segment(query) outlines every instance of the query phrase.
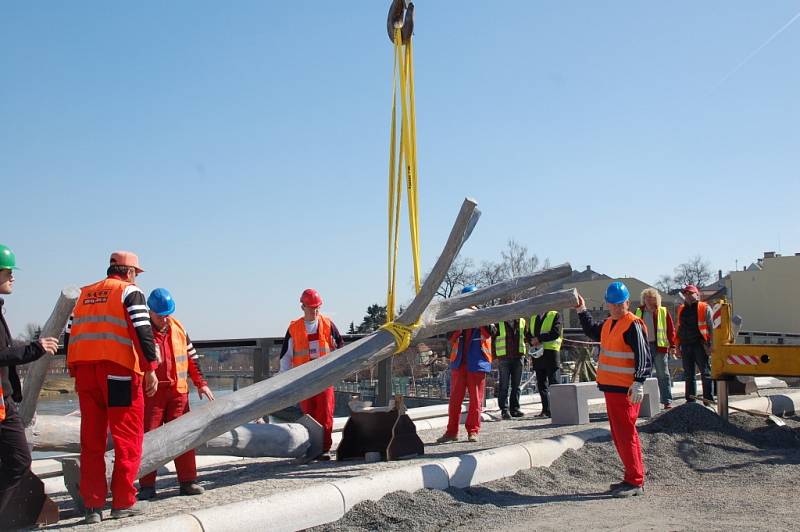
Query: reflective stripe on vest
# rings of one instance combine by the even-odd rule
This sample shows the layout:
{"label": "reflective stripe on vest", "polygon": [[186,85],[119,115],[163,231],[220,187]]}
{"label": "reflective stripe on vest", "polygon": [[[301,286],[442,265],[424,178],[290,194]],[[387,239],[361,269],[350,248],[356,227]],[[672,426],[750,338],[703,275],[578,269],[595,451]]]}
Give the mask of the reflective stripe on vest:
{"label": "reflective stripe on vest", "polygon": [[[552,329],[555,318],[559,313],[556,311],[548,311],[542,323],[540,334],[549,333]],[[542,343],[542,348],[548,350],[560,351],[563,340],[563,329],[562,331],[562,335],[558,338],[554,340]],[[531,335],[534,335],[535,327],[538,319],[538,315],[532,315],[530,322],[530,328],[529,328]]]}
{"label": "reflective stripe on vest", "polygon": [[139,364],[138,347],[135,331],[130,322],[122,300],[123,293],[131,283],[111,277],[82,288],[74,310],[67,359],[69,365],[86,362],[108,361],[116,363],[137,373],[142,374]]}
{"label": "reflective stripe on vest", "polygon": [[3,393],[2,385],[0,383],[0,422],[2,422],[6,417],[6,409],[4,400]]}
{"label": "reflective stripe on vest", "polygon": [[[656,345],[659,347],[669,347],[669,342],[667,336],[667,308],[659,305],[658,310],[656,328]],[[635,314],[637,318],[643,318],[643,312],[641,308],[637,308]]]}
{"label": "reflective stripe on vest", "polygon": [[[709,334],[710,336],[708,325],[706,321],[706,317],[708,309],[708,304],[702,301],[697,303],[697,312],[698,328],[701,335],[706,342],[709,340]],[[678,324],[680,325],[680,317],[685,305],[681,304],[679,307],[677,313]]]}
{"label": "reflective stripe on vest", "polygon": [[[480,327],[481,338],[480,343],[481,352],[485,359],[491,363],[493,359],[491,348],[491,336],[485,327]],[[450,363],[455,362],[458,358],[458,348],[463,331],[455,331],[451,336],[449,341],[450,357]],[[468,356],[470,346],[468,344],[465,348],[466,353],[462,353],[462,356]],[[470,334],[470,344],[474,334],[472,331]],[[474,329],[469,330],[473,331]]]}
{"label": "reflective stripe on vest", "polygon": [[71,335],[70,340],[70,345],[83,341],[94,340],[109,340],[126,345],[132,346],[133,342],[129,338],[120,336],[113,333],[80,333]]}
{"label": "reflective stripe on vest", "polygon": [[[498,357],[505,356],[507,352],[507,334],[505,322],[499,322],[499,334],[495,339],[495,355]],[[524,338],[525,320],[521,318],[519,320],[518,329],[519,341],[518,346],[519,352],[524,352]]]}
{"label": "reflective stripe on vest", "polygon": [[188,376],[188,347],[187,334],[181,323],[175,318],[171,316],[167,318],[170,325],[170,339],[174,357],[176,376],[177,381],[176,388],[179,393],[189,393],[188,384],[187,380]]}
{"label": "reflective stripe on vest", "polygon": [[318,320],[318,337],[319,351],[315,357],[311,357],[309,341],[304,318],[301,318],[290,323],[289,330],[293,345],[292,367],[296,367],[309,361],[313,358],[318,358],[329,354],[331,346],[330,342],[332,326],[330,321],[326,316],[319,315]]}
{"label": "reflective stripe on vest", "polygon": [[115,324],[121,327],[127,327],[127,321],[117,318],[113,316],[103,315],[94,315],[92,316],[86,316],[78,318],[73,318],[73,325],[84,323],[89,323],[106,322],[110,323]]}
{"label": "reflective stripe on vest", "polygon": [[627,388],[632,384],[635,370],[635,356],[632,349],[624,340],[624,333],[631,327],[634,322],[643,322],[631,312],[627,312],[624,316],[615,322],[613,329],[611,326],[613,321],[610,317],[603,324],[600,341],[601,345],[596,381],[600,384]]}

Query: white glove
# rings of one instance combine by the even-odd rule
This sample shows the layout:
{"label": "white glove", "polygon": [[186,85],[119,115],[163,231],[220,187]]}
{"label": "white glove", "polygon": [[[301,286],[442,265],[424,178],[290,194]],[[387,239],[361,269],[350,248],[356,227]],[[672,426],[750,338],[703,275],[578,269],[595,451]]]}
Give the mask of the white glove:
{"label": "white glove", "polygon": [[642,382],[634,381],[629,388],[627,395],[628,399],[631,404],[638,404],[642,402],[644,397],[643,386]]}

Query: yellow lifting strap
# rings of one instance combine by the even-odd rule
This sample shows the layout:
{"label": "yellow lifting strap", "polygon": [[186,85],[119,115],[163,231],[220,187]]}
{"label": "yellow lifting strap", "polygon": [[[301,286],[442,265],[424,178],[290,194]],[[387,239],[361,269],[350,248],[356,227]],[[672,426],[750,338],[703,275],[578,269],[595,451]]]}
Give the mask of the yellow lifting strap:
{"label": "yellow lifting strap", "polygon": [[[387,323],[382,327],[394,335],[397,346],[396,352],[404,351],[410,343],[412,327],[394,323],[396,300],[397,259],[399,247],[399,232],[404,175],[407,194],[407,206],[416,293],[420,291],[421,283],[421,273],[419,243],[418,197],[418,185],[413,70],[413,51],[411,35],[403,36],[402,27],[394,26],[394,50],[393,86],[390,140],[388,217],[388,276],[387,299]],[[398,83],[400,104],[400,129],[398,135]]]}
{"label": "yellow lifting strap", "polygon": [[395,354],[405,351],[410,345],[412,338],[413,329],[419,326],[419,324],[415,324],[410,326],[404,325],[394,321],[389,321],[379,329],[384,329],[393,335],[396,345]]}

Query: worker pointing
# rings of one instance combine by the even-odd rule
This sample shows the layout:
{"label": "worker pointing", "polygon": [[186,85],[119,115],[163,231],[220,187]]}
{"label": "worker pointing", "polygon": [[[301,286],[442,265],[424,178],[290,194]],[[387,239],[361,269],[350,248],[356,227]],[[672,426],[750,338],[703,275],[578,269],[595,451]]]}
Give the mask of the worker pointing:
{"label": "worker pointing", "polygon": [[[151,292],[147,300],[155,342],[161,356],[161,362],[156,371],[158,379],[158,389],[154,395],[145,399],[144,418],[144,431],[149,432],[189,412],[189,396],[188,379],[192,380],[200,398],[206,397],[209,401],[213,401],[214,397],[198,365],[199,357],[183,325],[174,316],[176,305],[171,293],[166,288],[157,288]],[[191,450],[174,459],[181,495],[201,495],[205,489],[196,483],[197,475],[195,451]],[[156,471],[140,479],[140,490],[138,496],[139,500],[148,500],[156,497]]]}

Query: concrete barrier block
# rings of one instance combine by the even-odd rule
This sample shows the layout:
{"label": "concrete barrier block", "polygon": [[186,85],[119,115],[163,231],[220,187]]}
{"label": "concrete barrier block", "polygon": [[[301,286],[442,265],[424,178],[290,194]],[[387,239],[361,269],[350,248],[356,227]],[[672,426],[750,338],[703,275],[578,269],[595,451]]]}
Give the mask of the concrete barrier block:
{"label": "concrete barrier block", "polygon": [[51,495],[63,493],[67,493],[67,490],[63,475],[58,477],[54,477],[43,479],[44,488],[45,494]]}
{"label": "concrete barrier block", "polygon": [[[597,388],[597,382],[586,382],[553,385],[550,388],[551,423],[564,425],[589,424],[589,404],[599,404],[604,403],[604,393]],[[647,378],[644,384],[644,399],[640,409],[640,417],[652,417],[660,411],[658,382],[656,378]]]}
{"label": "concrete barrier block", "polygon": [[199,521],[204,532],[220,532],[234,530],[241,532],[249,531],[292,532],[338,520],[345,514],[344,501],[340,490],[331,483],[311,485],[306,488],[279,493],[264,497],[196,511],[191,514]]}
{"label": "concrete barrier block", "polygon": [[590,399],[602,398],[603,394],[597,387],[596,382],[573,383],[553,385],[550,388],[551,423],[568,425],[589,423],[588,403]]}
{"label": "concrete barrier block", "polygon": [[644,394],[644,398],[640,410],[639,417],[650,417],[654,416],[660,412],[660,395],[657,378],[646,378],[643,386]]}
{"label": "concrete barrier block", "polygon": [[450,483],[451,487],[464,488],[514,475],[517,471],[531,467],[530,455],[522,445],[511,445],[503,447],[476,452],[456,458],[458,464],[453,467],[453,463],[448,460],[443,464],[450,476]]}
{"label": "concrete barrier block", "polygon": [[333,483],[341,492],[344,503],[345,512],[349,510],[355,505],[365,500],[377,500],[389,493],[401,490],[411,492],[426,488],[443,490],[449,487],[449,476],[446,469],[435,463],[428,463],[384,471],[374,474],[337,481]]}
{"label": "concrete barrier block", "polygon": [[34,460],[31,466],[31,470],[35,475],[41,479],[49,478],[62,475],[62,467],[61,462],[53,459],[41,459],[39,460]]}

